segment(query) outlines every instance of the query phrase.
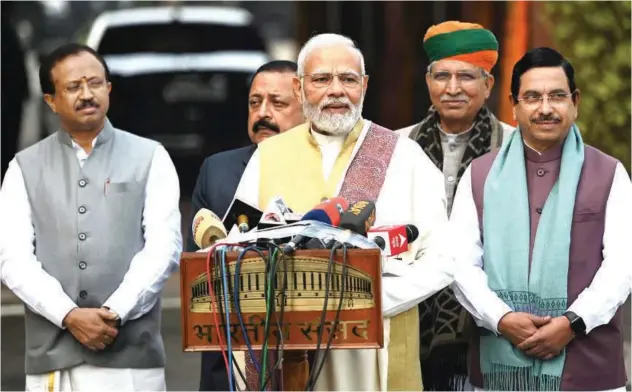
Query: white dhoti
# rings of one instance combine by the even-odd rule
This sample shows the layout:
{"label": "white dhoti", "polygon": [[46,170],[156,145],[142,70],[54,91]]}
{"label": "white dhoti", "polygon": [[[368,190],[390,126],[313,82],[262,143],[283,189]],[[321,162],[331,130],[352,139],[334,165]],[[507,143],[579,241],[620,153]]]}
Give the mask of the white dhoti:
{"label": "white dhoti", "polygon": [[40,375],[26,375],[25,391],[32,391],[61,392],[76,391],[96,392],[101,391],[166,391],[165,375],[164,368],[133,369],[104,368],[83,364],[72,368],[60,370]]}

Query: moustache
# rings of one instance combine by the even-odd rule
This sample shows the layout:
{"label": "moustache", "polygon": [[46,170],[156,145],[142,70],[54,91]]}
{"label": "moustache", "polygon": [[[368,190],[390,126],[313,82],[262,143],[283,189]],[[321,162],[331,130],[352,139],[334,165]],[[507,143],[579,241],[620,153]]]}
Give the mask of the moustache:
{"label": "moustache", "polygon": [[552,115],[543,115],[536,118],[532,118],[531,121],[531,122],[535,123],[542,122],[560,122],[561,120],[560,118],[556,116],[551,114]]}
{"label": "moustache", "polygon": [[347,98],[346,97],[342,98],[327,98],[320,103],[319,106],[319,111],[321,111],[327,106],[337,104],[341,104],[345,105],[350,108],[352,106],[352,102]]}
{"label": "moustache", "polygon": [[88,100],[84,101],[81,101],[79,104],[76,109],[77,111],[82,110],[86,108],[97,108],[100,106],[93,100]]}
{"label": "moustache", "polygon": [[453,101],[460,101],[469,102],[469,100],[467,96],[462,95],[452,96],[448,95],[444,95],[440,97],[440,102]]}
{"label": "moustache", "polygon": [[265,128],[271,131],[278,133],[280,133],[280,130],[278,126],[264,119],[263,119],[256,121],[253,125],[253,133],[257,133],[263,128]]}

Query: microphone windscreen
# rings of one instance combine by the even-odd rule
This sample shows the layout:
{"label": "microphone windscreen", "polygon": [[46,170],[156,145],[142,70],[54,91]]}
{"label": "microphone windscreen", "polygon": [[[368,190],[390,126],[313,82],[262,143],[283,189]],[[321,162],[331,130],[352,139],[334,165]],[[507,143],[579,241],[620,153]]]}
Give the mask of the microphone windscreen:
{"label": "microphone windscreen", "polygon": [[301,220],[312,220],[324,223],[330,225],[331,225],[332,221],[332,220],[328,213],[323,209],[314,209],[305,214]]}
{"label": "microphone windscreen", "polygon": [[328,203],[332,203],[333,204],[338,208],[340,215],[344,214],[345,211],[349,208],[349,204],[347,200],[339,195],[328,200]]}
{"label": "microphone windscreen", "polygon": [[340,211],[343,206],[348,204],[343,197],[336,197],[321,203],[316,206],[304,215],[301,220],[314,220],[333,226],[339,226],[342,213]]}
{"label": "microphone windscreen", "polygon": [[415,225],[409,224],[407,225],[406,226],[407,238],[409,243],[411,243],[415,241],[418,237],[419,236],[419,232],[418,228]]}
{"label": "microphone windscreen", "polygon": [[227,236],[227,232],[219,217],[211,211],[203,208],[198,211],[193,219],[192,230],[192,235],[197,246],[201,249],[211,246],[214,242]]}
{"label": "microphone windscreen", "polygon": [[376,210],[374,202],[364,201],[358,201],[349,207],[342,217],[340,223],[340,227],[351,231],[363,236],[366,236],[369,229],[374,224],[376,216]]}
{"label": "microphone windscreen", "polygon": [[378,236],[377,236],[373,238],[373,242],[382,250],[384,250],[386,245],[385,241],[382,237]]}

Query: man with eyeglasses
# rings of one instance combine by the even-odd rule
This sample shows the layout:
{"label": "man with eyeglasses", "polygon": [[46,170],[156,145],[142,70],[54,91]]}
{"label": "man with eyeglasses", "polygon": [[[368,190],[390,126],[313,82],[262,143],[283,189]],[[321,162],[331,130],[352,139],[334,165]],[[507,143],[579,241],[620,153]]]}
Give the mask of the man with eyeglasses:
{"label": "man with eyeglasses", "polygon": [[580,94],[575,83],[573,66],[556,50],[539,47],[526,53],[513,67],[510,98],[519,127],[501,149],[474,160],[463,176],[455,200],[450,223],[455,242],[451,248],[458,265],[453,286],[459,300],[473,316],[479,328],[473,336],[469,361],[469,379],[477,390],[625,390],[626,378],[623,349],[621,306],[629,295],[631,275],[629,242],[632,237],[632,183],[622,164],[604,153],[583,143],[580,131],[576,124]]}
{"label": "man with eyeglasses", "polygon": [[0,194],[0,222],[1,274],[3,282],[25,303],[26,353],[26,391],[166,390],[164,366],[166,358],[161,333],[161,292],[167,278],[178,266],[182,247],[178,176],[167,151],[158,143],[115,128],[107,118],[110,88],[108,65],[99,54],[86,45],[66,44],[56,49],[42,60],[39,75],[41,88],[47,105],[59,116],[60,130],[45,139],[18,153],[9,165]]}
{"label": "man with eyeglasses", "polygon": [[[309,39],[298,55],[298,74],[294,81],[295,93],[301,100],[308,122],[261,143],[248,164],[237,191],[237,196],[255,206],[265,206],[272,197],[280,196],[295,212],[306,213],[323,199],[341,195],[351,203],[363,200],[376,202],[376,225],[413,223],[421,233],[399,260],[388,259],[382,281],[382,300],[385,334],[385,349],[333,350],[328,353],[319,377],[312,369],[314,389],[322,390],[422,390],[418,351],[417,304],[452,282],[453,264],[439,253],[444,247],[440,245],[438,232],[447,222],[442,175],[425,155],[419,145],[362,117],[362,108],[368,84],[363,55],[349,38],[335,34],[322,34]],[[315,364],[321,364],[318,355]]]}
{"label": "man with eyeglasses", "polygon": [[[504,138],[513,131],[513,127],[499,121],[485,105],[494,84],[494,78],[490,73],[498,58],[498,43],[492,32],[477,24],[448,21],[429,28],[424,38],[424,48],[430,61],[426,81],[432,104],[425,118],[418,124],[399,130],[400,134],[417,142],[436,166],[443,172],[448,212],[450,217],[453,198],[462,175],[472,160],[500,146]],[[419,313],[421,365],[425,390],[468,390],[466,359],[468,347],[468,331],[472,324],[470,316],[459,304],[452,290],[448,287],[420,304]]]}

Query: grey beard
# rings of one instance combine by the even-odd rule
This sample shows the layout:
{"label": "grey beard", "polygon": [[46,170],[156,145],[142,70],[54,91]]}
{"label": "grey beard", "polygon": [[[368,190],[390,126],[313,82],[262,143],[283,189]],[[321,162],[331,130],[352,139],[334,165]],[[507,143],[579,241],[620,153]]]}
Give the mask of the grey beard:
{"label": "grey beard", "polygon": [[343,102],[349,105],[350,111],[346,113],[326,113],[322,111],[321,104],[316,105],[312,105],[303,97],[303,112],[317,130],[336,136],[337,135],[346,135],[352,131],[356,123],[361,118],[364,96],[358,105],[353,105],[350,101],[346,100]]}

